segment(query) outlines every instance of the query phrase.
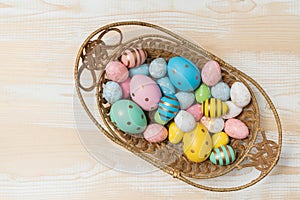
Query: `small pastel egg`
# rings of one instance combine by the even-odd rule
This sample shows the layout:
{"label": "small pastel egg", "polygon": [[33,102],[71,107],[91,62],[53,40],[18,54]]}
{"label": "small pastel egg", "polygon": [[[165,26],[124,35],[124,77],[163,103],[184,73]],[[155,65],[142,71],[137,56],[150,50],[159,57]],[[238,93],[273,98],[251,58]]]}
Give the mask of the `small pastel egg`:
{"label": "small pastel egg", "polygon": [[210,88],[204,83],[202,83],[195,91],[195,97],[197,102],[200,103],[204,102],[207,99],[211,97],[211,95]]}
{"label": "small pastel egg", "polygon": [[228,112],[228,108],[227,104],[219,99],[214,98],[210,98],[210,99],[205,100],[202,105],[202,112],[204,116],[211,118],[216,118],[220,117]]}
{"label": "small pastel egg", "polygon": [[132,49],[128,49],[123,52],[120,59],[121,59],[121,61],[125,66],[129,68],[133,68],[138,66],[144,63],[147,57],[147,52],[139,48],[130,48]]}
{"label": "small pastel egg", "polygon": [[128,78],[129,74],[128,70],[121,62],[117,61],[112,61],[108,63],[105,69],[108,79],[117,82],[122,82],[126,80]]}
{"label": "small pastel egg", "polygon": [[225,145],[217,148],[214,148],[210,155],[210,160],[213,164],[217,164],[222,166],[224,165],[228,165],[234,162],[236,158],[234,149],[230,146],[229,145]]}
{"label": "small pastel egg", "polygon": [[179,141],[180,143],[184,135],[184,132],[182,131],[177,127],[175,122],[171,122],[170,126],[169,127],[169,133],[168,138],[170,142],[170,143],[175,144],[179,143]]}
{"label": "small pastel egg", "polygon": [[195,121],[198,121],[202,118],[203,114],[201,110],[201,105],[199,104],[195,104],[191,106],[186,110],[186,111],[193,115],[193,116],[195,119]]}
{"label": "small pastel egg", "polygon": [[132,100],[138,104],[143,110],[147,111],[151,111],[156,109],[160,100],[162,95],[159,87],[151,78],[144,75],[138,74],[131,78],[130,85],[130,93]]}
{"label": "small pastel egg", "polygon": [[170,81],[168,77],[164,77],[162,78],[161,78],[157,80],[157,84],[158,84],[161,90],[164,95],[173,94],[175,94],[175,89],[171,82]]}
{"label": "small pastel egg", "polygon": [[201,78],[200,71],[194,63],[187,59],[186,58],[177,56],[178,57],[172,57],[169,61],[167,67],[168,75],[171,82],[176,88],[182,91],[187,92],[191,92],[195,90],[200,84],[201,82]]}
{"label": "small pastel egg", "polygon": [[148,76],[149,74],[149,69],[148,64],[144,63],[146,64],[143,64],[134,68],[129,69],[129,76],[132,77],[135,75],[140,74]]}
{"label": "small pastel egg", "polygon": [[179,129],[184,132],[188,132],[193,130],[195,128],[196,122],[193,116],[188,112],[184,110],[180,110],[177,114],[174,119],[174,121]]}
{"label": "small pastel egg", "polygon": [[155,142],[160,142],[164,140],[168,137],[168,132],[166,128],[162,125],[154,123],[155,124],[152,124],[148,125],[143,134],[145,139],[150,142],[157,143]]}
{"label": "small pastel egg", "polygon": [[223,101],[227,101],[230,97],[230,88],[227,83],[222,82],[217,83],[216,85],[212,86],[211,91],[212,98],[213,97],[219,99]]}
{"label": "small pastel egg", "polygon": [[104,85],[103,90],[103,96],[106,100],[108,103],[112,104],[116,102],[117,101],[122,98],[122,89],[120,85],[116,82],[112,81],[109,81]]}
{"label": "small pastel egg", "polygon": [[237,116],[241,113],[243,109],[240,107],[239,107],[236,105],[231,101],[227,101],[224,103],[226,103],[228,107],[228,113],[221,117],[225,118],[223,119],[228,119],[233,118]]}
{"label": "small pastel egg", "polygon": [[175,116],[178,112],[180,108],[180,105],[177,99],[174,95],[164,95],[159,102],[158,107],[158,112],[161,119],[162,120],[166,122],[167,122],[174,118]]}
{"label": "small pastel egg", "polygon": [[213,134],[212,137],[213,148],[217,148],[221,146],[222,145],[227,145],[229,143],[229,139],[228,135],[224,132],[220,132]]}
{"label": "small pastel egg", "polygon": [[110,111],[110,118],[113,124],[114,124],[121,130],[130,134],[137,134],[142,133],[145,129],[147,125],[147,122],[146,117],[143,111],[137,104],[130,100],[124,99],[122,99],[112,104]]}
{"label": "small pastel egg", "polygon": [[236,82],[232,84],[230,92],[231,100],[234,104],[242,108],[249,104],[251,100],[251,95],[248,89],[243,83],[239,82]]}
{"label": "small pastel egg", "polygon": [[163,125],[164,125],[168,122],[162,120],[160,116],[158,111],[156,111],[154,115],[154,119],[156,123]]}
{"label": "small pastel egg", "polygon": [[224,128],[224,120],[221,118],[209,118],[204,116],[204,117],[201,118],[201,123],[207,128],[209,132],[214,133],[221,132]]}
{"label": "small pastel egg", "polygon": [[190,161],[199,163],[205,161],[209,156],[212,149],[212,140],[210,135],[208,131],[202,124],[198,123],[196,123],[196,128],[189,132],[184,134],[183,139],[183,151],[186,156]]}
{"label": "small pastel egg", "polygon": [[167,72],[167,63],[164,58],[158,58],[154,59],[150,64],[149,67],[149,71],[150,75],[154,78],[161,78],[165,76]]}
{"label": "small pastel egg", "polygon": [[221,79],[221,70],[220,66],[216,61],[212,60],[209,60],[204,66],[201,72],[202,81],[208,86],[212,86],[218,83]]}
{"label": "small pastel egg", "polygon": [[193,93],[189,92],[179,92],[174,95],[177,97],[177,98],[180,104],[180,108],[183,110],[187,109],[189,107],[194,103],[195,99],[195,97]]}
{"label": "small pastel egg", "polygon": [[224,130],[227,135],[233,138],[238,139],[242,139],[246,138],[249,134],[249,130],[247,126],[241,121],[237,119],[231,118],[233,119],[229,119],[225,122],[225,126]]}
{"label": "small pastel egg", "polygon": [[122,98],[127,99],[130,95],[130,83],[131,79],[129,78],[125,81],[118,84],[121,86],[122,90]]}

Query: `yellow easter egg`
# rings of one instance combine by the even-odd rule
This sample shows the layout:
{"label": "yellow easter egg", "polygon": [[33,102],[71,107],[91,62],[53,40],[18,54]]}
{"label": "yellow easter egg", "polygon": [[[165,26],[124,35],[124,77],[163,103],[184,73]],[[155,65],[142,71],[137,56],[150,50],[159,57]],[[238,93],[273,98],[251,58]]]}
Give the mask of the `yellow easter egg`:
{"label": "yellow easter egg", "polygon": [[184,132],[179,129],[176,125],[175,122],[171,122],[170,126],[169,127],[169,133],[168,138],[170,142],[170,143],[174,144],[178,144],[177,143],[181,142],[182,139],[184,135]]}
{"label": "yellow easter egg", "polygon": [[199,123],[197,123],[195,128],[191,131],[184,134],[183,139],[183,151],[186,156],[190,161],[197,162],[197,163],[205,161],[209,156],[213,146],[211,137],[207,129],[203,124]]}
{"label": "yellow easter egg", "polygon": [[213,134],[212,138],[213,148],[217,148],[221,146],[224,146],[229,143],[229,136],[224,132],[220,132]]}

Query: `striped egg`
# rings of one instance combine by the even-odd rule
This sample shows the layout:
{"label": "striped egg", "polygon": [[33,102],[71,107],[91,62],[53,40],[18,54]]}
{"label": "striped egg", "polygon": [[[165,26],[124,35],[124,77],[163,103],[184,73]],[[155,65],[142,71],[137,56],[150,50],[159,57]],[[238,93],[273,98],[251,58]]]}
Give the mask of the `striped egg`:
{"label": "striped egg", "polygon": [[227,145],[223,145],[217,148],[214,148],[210,155],[210,160],[213,164],[224,165],[228,165],[235,161],[236,157],[234,149],[231,146]]}
{"label": "striped egg", "polygon": [[228,112],[228,108],[227,104],[219,99],[214,98],[210,98],[210,99],[205,100],[202,105],[202,111],[203,115],[207,117],[214,118],[220,117]]}
{"label": "striped egg", "polygon": [[180,107],[180,105],[175,95],[170,94],[163,96],[160,100],[160,101],[158,105],[158,112],[161,119],[162,120],[166,122],[167,122],[173,118],[174,118],[178,111],[179,111]]}
{"label": "striped egg", "polygon": [[147,57],[147,52],[139,48],[130,48],[132,49],[125,50],[122,54],[120,58],[121,62],[127,67],[129,68],[133,68],[139,66],[144,63]]}

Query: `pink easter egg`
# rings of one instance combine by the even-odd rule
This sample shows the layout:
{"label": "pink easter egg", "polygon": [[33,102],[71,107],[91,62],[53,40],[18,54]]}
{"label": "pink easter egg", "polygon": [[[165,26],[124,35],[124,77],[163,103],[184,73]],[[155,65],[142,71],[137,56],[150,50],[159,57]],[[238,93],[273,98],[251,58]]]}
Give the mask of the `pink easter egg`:
{"label": "pink easter egg", "polygon": [[201,76],[202,80],[206,85],[211,86],[212,86],[219,82],[221,78],[221,70],[220,66],[216,61],[210,60],[204,66],[201,72]]}
{"label": "pink easter egg", "polygon": [[203,114],[201,109],[201,105],[199,104],[195,104],[191,106],[186,110],[186,111],[190,113],[195,119],[195,121],[198,121],[202,118]]}
{"label": "pink easter egg", "polygon": [[242,139],[246,138],[249,134],[249,130],[247,126],[241,121],[237,119],[231,118],[233,119],[229,119],[225,122],[225,126],[224,130],[227,135],[233,138],[238,139]]}
{"label": "pink easter egg", "polygon": [[120,83],[119,85],[121,86],[122,90],[122,97],[123,99],[127,99],[130,95],[130,81],[131,79],[129,78],[125,81]]}
{"label": "pink easter egg", "polygon": [[147,53],[143,50],[139,48],[133,48],[124,51],[121,56],[121,61],[125,66],[129,68],[133,68],[137,66],[139,66],[144,63],[147,57]]}
{"label": "pink easter egg", "polygon": [[106,74],[108,78],[109,79],[116,82],[120,82],[119,83],[124,81],[129,77],[129,73],[128,70],[121,62],[117,61],[112,61],[108,63],[105,69],[106,70]]}
{"label": "pink easter egg", "polygon": [[145,139],[150,142],[156,143],[154,142],[160,142],[166,139],[168,135],[168,132],[166,128],[162,125],[154,123],[147,126],[143,134]]}
{"label": "pink easter egg", "polygon": [[133,101],[139,105],[142,109],[146,111],[150,111],[155,110],[158,106],[158,104],[162,96],[161,91],[157,83],[147,76],[141,74],[137,74],[131,78],[130,85],[130,94]]}

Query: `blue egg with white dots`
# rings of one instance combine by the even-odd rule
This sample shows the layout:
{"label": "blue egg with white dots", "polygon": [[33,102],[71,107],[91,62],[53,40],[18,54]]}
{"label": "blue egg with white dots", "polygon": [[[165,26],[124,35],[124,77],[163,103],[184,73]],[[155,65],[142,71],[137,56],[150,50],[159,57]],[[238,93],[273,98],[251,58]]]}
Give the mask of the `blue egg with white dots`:
{"label": "blue egg with white dots", "polygon": [[129,76],[132,77],[135,75],[140,74],[148,76],[149,74],[149,68],[148,64],[142,64],[142,65],[132,68],[130,68],[129,72]]}
{"label": "blue egg with white dots", "polygon": [[221,82],[220,82],[215,85],[211,87],[211,95],[215,98],[219,99],[223,101],[227,101],[230,97],[230,88],[227,83]]}
{"label": "blue egg with white dots", "polygon": [[178,112],[180,108],[180,105],[175,95],[169,94],[171,95],[166,95],[161,98],[159,103],[158,106],[158,112],[161,120],[165,121],[166,122],[170,121],[171,119],[175,117]]}
{"label": "blue egg with white dots", "polygon": [[195,90],[200,85],[201,81],[201,77],[199,68],[193,63],[189,60],[183,57],[178,56],[176,57],[172,57],[169,61],[167,67],[167,69],[168,75],[172,84],[178,89],[185,92],[190,92]]}
{"label": "blue egg with white dots", "polygon": [[162,78],[161,78],[157,80],[157,84],[158,84],[161,90],[164,95],[173,94],[175,94],[175,88],[168,77],[164,77]]}
{"label": "blue egg with white dots", "polygon": [[103,96],[107,101],[107,102],[112,104],[122,98],[122,89],[120,85],[116,82],[112,81],[108,81],[104,86],[103,91]]}

